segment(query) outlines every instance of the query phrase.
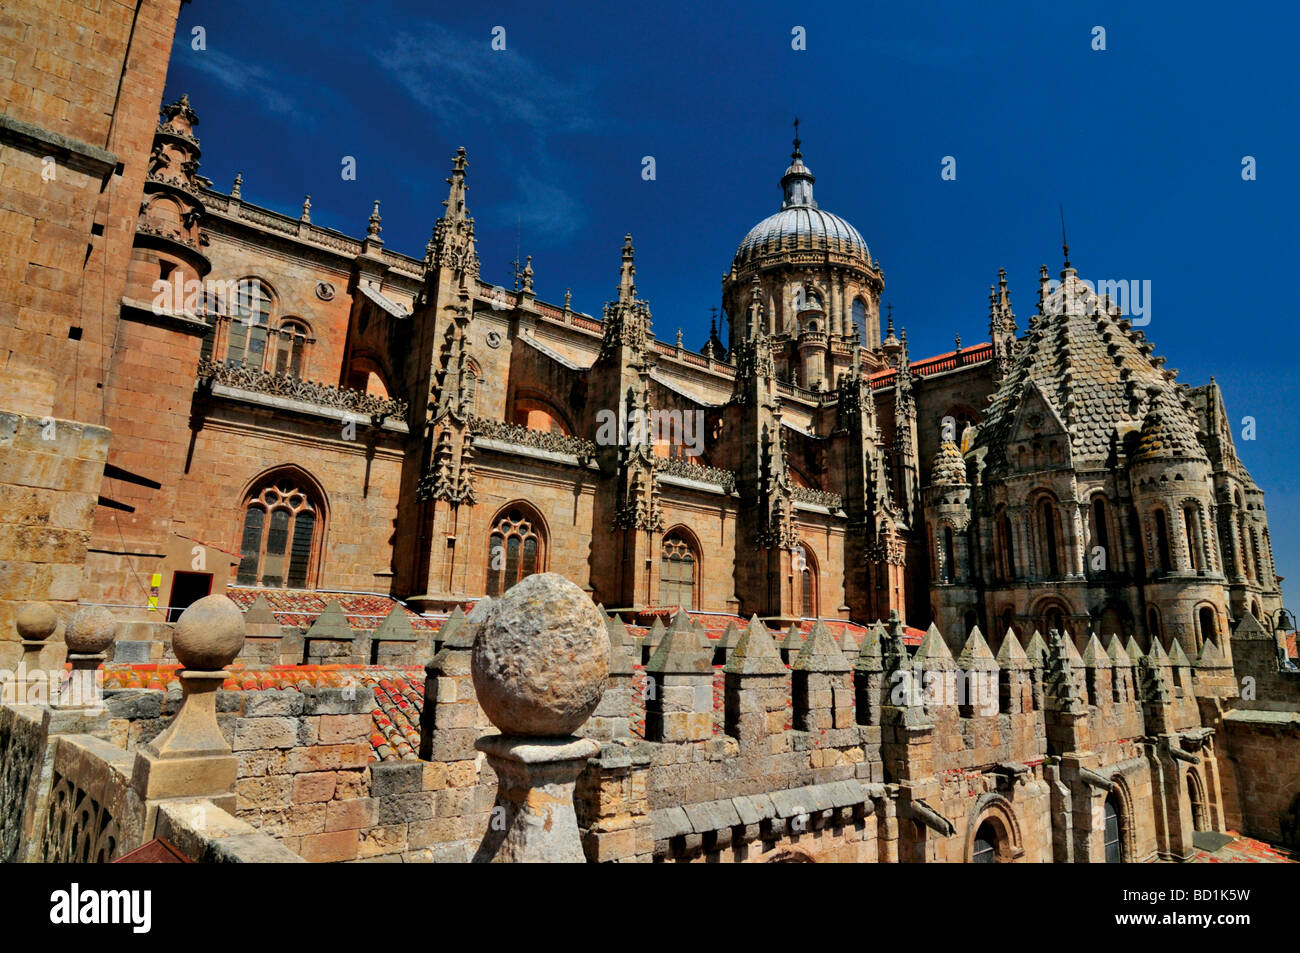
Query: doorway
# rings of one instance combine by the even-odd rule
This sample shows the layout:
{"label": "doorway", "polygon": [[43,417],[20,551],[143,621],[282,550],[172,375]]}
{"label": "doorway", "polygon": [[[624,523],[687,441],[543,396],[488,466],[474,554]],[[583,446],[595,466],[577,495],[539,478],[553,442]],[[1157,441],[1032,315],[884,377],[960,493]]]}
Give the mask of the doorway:
{"label": "doorway", "polygon": [[176,571],[174,575],[167,619],[168,623],[177,621],[184,610],[197,600],[211,594],[213,573],[189,572]]}

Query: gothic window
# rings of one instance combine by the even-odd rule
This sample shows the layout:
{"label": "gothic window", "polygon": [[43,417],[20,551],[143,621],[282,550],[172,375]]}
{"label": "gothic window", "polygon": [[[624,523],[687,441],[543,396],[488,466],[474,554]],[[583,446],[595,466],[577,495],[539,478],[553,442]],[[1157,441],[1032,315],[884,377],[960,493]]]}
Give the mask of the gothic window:
{"label": "gothic window", "polygon": [[1170,553],[1169,535],[1167,521],[1164,510],[1157,508],[1154,513],[1154,519],[1156,538],[1156,567],[1158,571],[1167,572],[1172,569],[1172,563]]}
{"label": "gothic window", "polygon": [[695,584],[698,561],[691,544],[680,533],[670,532],[664,536],[661,552],[660,581],[661,585],[660,604],[667,606],[679,606],[686,609],[695,609]]}
{"label": "gothic window", "polygon": [[280,325],[275,341],[274,374],[297,378],[301,378],[303,374],[305,349],[309,339],[306,326],[295,319],[285,319]]}
{"label": "gothic window", "polygon": [[525,577],[541,571],[544,552],[544,541],[541,535],[540,521],[521,506],[512,506],[500,514],[493,523],[489,543],[486,594],[493,597],[499,596]]}
{"label": "gothic window", "polygon": [[266,358],[271,298],[260,279],[250,278],[239,282],[227,339],[226,363],[246,365],[256,370],[263,369]]}
{"label": "gothic window", "polygon": [[254,492],[245,506],[237,580],[239,584],[282,588],[307,588],[315,569],[320,524],[318,504],[302,482],[290,476],[280,476]]}
{"label": "gothic window", "polygon": [[802,618],[816,618],[818,614],[817,583],[817,572],[813,557],[808,549],[801,544],[794,550],[794,557],[800,588],[800,604]]}

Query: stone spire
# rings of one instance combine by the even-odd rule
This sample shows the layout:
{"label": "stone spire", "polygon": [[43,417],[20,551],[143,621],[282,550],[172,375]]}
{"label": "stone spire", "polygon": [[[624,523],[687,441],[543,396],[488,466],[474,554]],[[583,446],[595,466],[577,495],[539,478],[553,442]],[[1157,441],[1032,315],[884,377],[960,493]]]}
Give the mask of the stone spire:
{"label": "stone spire", "polygon": [[636,299],[634,250],[632,237],[629,232],[625,237],[622,252],[622,263],[620,271],[620,280],[617,290],[619,303],[631,303]]}

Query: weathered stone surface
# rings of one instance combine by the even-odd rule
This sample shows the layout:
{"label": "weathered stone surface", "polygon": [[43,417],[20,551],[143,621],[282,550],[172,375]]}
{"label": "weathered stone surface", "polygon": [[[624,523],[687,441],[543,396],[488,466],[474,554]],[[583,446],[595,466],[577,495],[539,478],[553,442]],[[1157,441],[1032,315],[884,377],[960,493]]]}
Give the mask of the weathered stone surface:
{"label": "weathered stone surface", "polygon": [[177,622],[173,636],[173,650],[181,664],[190,669],[216,671],[228,666],[240,652],[244,642],[244,617],[238,607],[226,596],[218,594],[201,598],[186,609]]}
{"label": "weathered stone surface", "polygon": [[65,641],[69,652],[91,654],[103,652],[112,644],[117,626],[117,622],[109,610],[102,606],[88,606],[80,609],[73,614],[65,629]]}
{"label": "weathered stone surface", "polygon": [[473,680],[479,703],[490,720],[505,734],[537,736],[567,736],[580,727],[596,707],[607,684],[609,643],[602,616],[585,592],[558,574],[545,573],[525,578],[493,604],[474,641],[472,657]]}

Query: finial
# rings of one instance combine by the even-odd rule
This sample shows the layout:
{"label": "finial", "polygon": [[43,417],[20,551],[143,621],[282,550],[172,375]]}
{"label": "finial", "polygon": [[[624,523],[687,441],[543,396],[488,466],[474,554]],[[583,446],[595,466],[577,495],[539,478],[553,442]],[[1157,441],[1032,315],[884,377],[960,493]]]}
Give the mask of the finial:
{"label": "finial", "polygon": [[959,354],[962,350],[962,340],[960,334],[955,335],[955,351]]}
{"label": "finial", "polygon": [[571,310],[571,289],[567,288],[566,289],[564,301],[564,308],[566,311]]}
{"label": "finial", "polygon": [[801,150],[800,152],[801,141],[799,137],[798,129],[801,122],[796,116],[793,123],[794,129],[794,133],[792,159],[796,160],[801,159]]}
{"label": "finial", "polygon": [[372,212],[369,218],[369,222],[367,232],[368,237],[372,239],[378,239],[379,234],[382,230],[380,212],[379,214],[380,200],[374,200]]}
{"label": "finial", "polygon": [[892,303],[887,303],[887,336],[890,336],[894,334],[894,330],[892,316]]}
{"label": "finial", "polygon": [[306,195],[302,207],[301,219],[303,222],[310,223],[310,212],[311,206],[310,195]]}
{"label": "finial", "polygon": [[236,174],[232,188],[231,197],[236,199],[241,198],[242,184],[242,170]]}
{"label": "finial", "polygon": [[676,333],[676,349],[681,350],[683,346],[683,333],[681,328],[679,327]]}
{"label": "finial", "polygon": [[522,273],[523,283],[523,291],[530,294],[533,290],[533,278],[534,272],[531,266],[532,255],[526,256],[526,263]]}
{"label": "finial", "polygon": [[1071,266],[1069,259],[1069,247],[1066,235],[1066,230],[1063,209],[1063,203],[1060,206],[1060,213],[1062,232],[1064,259],[1064,268],[1068,270]]}
{"label": "finial", "polygon": [[627,232],[622,250],[622,261],[620,283],[618,289],[620,302],[630,302],[635,299],[636,291],[634,281],[635,272],[633,240],[631,234]]}

